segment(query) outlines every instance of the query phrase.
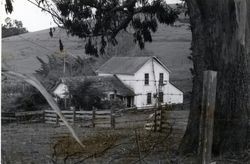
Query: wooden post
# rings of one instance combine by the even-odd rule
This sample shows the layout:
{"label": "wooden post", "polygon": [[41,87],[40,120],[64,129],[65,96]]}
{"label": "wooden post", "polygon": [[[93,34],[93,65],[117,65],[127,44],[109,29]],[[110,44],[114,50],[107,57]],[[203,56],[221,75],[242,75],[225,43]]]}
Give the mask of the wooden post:
{"label": "wooden post", "polygon": [[142,154],[141,156],[141,151],[138,137],[137,130],[135,129],[136,145],[137,144],[138,151],[139,159],[139,163],[142,164],[142,156],[141,158]]}
{"label": "wooden post", "polygon": [[73,120],[73,124],[75,124],[76,112],[75,107],[73,107],[73,117],[72,120],[73,118],[72,122]]}
{"label": "wooden post", "polygon": [[16,116],[16,113],[14,113],[14,117],[16,118],[17,122],[18,125],[20,121],[19,119],[20,118]]}
{"label": "wooden post", "polygon": [[43,116],[42,114],[43,118],[43,123],[47,122],[46,121],[45,114],[45,109],[43,112]]}
{"label": "wooden post", "polygon": [[200,121],[200,125],[199,144],[199,155],[200,159],[199,163],[203,164],[207,164],[211,163],[211,155],[213,138],[213,134],[214,114],[215,106],[216,94],[217,76],[217,72],[213,71],[204,71],[203,76],[203,86],[202,101],[202,105]]}
{"label": "wooden post", "polygon": [[157,107],[154,111],[154,132],[158,131],[157,130]]}
{"label": "wooden post", "polygon": [[56,123],[58,126],[59,122],[59,116],[55,113],[54,113],[56,116]]}
{"label": "wooden post", "polygon": [[162,106],[160,104],[159,108],[160,112],[160,119],[159,124],[160,122],[159,128],[159,132],[162,132],[162,125],[166,118],[164,117],[165,115],[164,114],[164,110]]}
{"label": "wooden post", "polygon": [[94,128],[95,126],[95,120],[96,108],[94,107],[92,107],[92,124]]}
{"label": "wooden post", "polygon": [[110,112],[111,118],[111,128],[115,129],[115,112],[114,114],[113,109],[111,109],[111,114]]}

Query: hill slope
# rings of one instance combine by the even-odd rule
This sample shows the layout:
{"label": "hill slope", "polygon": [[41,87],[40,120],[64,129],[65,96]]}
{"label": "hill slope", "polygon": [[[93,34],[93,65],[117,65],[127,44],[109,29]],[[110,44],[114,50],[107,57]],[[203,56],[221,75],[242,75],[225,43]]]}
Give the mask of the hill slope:
{"label": "hill slope", "polygon": [[[180,86],[182,90],[186,91],[190,90],[191,84],[190,80],[185,80],[191,77],[189,69],[192,67],[191,61],[186,58],[190,53],[191,32],[187,29],[189,24],[183,24],[177,23],[180,27],[175,27],[163,25],[159,25],[157,32],[153,34],[153,43],[147,43],[144,50],[140,50],[133,42],[132,34],[122,33],[117,37],[119,44],[114,48],[110,48],[105,56],[98,58],[98,63],[93,67],[97,68],[99,66],[109,58],[114,55],[121,56],[133,56],[137,55],[156,56],[162,59],[165,64],[172,70],[171,78],[177,86]],[[2,62],[15,70],[24,73],[32,73],[41,66],[35,57],[38,56],[46,60],[47,56],[59,52],[58,41],[60,37],[63,42],[64,47],[68,55],[86,57],[84,46],[85,41],[76,37],[68,36],[64,30],[63,31],[57,28],[52,39],[49,35],[49,29],[15,36],[2,39]]]}

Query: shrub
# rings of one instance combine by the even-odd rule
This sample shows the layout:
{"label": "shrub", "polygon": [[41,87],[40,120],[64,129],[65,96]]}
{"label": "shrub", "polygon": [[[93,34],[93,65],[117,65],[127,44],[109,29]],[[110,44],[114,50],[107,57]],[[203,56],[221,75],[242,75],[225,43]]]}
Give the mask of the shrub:
{"label": "shrub", "polygon": [[18,96],[15,102],[16,106],[16,110],[21,111],[29,111],[40,110],[40,107],[47,104],[47,103],[45,99],[41,94],[39,91],[32,87],[29,91],[25,91],[22,95]]}

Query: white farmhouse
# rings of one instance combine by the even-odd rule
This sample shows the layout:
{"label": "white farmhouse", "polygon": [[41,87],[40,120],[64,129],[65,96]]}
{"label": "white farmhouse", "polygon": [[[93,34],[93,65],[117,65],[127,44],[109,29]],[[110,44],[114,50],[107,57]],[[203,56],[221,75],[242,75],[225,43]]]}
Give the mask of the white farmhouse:
{"label": "white farmhouse", "polygon": [[156,105],[158,99],[160,103],[165,104],[176,104],[183,103],[183,92],[178,89],[170,83],[169,79],[170,71],[157,57],[113,57],[100,67],[96,72],[100,76],[115,76],[121,80],[124,84],[134,92],[133,96],[126,97],[125,101],[128,107],[136,106],[138,109],[143,108],[152,107]]}

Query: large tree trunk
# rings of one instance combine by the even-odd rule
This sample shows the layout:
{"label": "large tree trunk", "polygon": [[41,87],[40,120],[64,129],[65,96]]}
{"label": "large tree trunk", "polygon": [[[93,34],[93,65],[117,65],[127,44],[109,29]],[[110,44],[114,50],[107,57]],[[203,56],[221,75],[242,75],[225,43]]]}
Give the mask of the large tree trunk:
{"label": "large tree trunk", "polygon": [[199,126],[201,106],[202,84],[202,74],[204,70],[213,70],[218,71],[217,91],[214,130],[213,154],[220,155],[227,152],[240,152],[246,149],[247,137],[247,131],[248,117],[247,106],[249,99],[249,91],[247,77],[248,79],[249,49],[249,23],[250,15],[248,11],[250,8],[250,0],[186,0],[189,10],[192,35],[192,54],[194,67],[193,82],[193,94],[191,105],[189,120],[186,132],[180,146],[180,151],[185,154],[188,153],[197,153],[198,148]]}

